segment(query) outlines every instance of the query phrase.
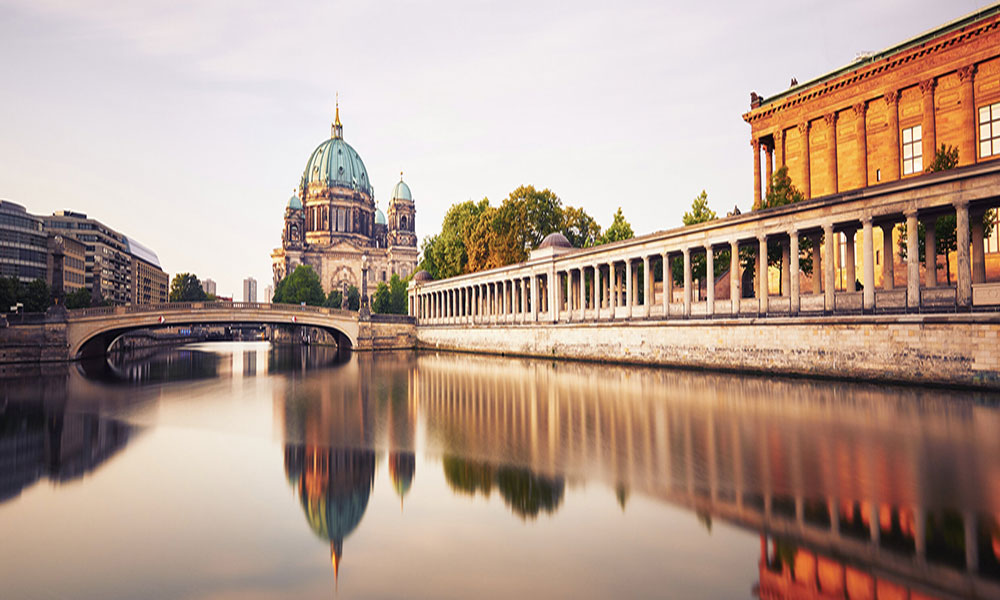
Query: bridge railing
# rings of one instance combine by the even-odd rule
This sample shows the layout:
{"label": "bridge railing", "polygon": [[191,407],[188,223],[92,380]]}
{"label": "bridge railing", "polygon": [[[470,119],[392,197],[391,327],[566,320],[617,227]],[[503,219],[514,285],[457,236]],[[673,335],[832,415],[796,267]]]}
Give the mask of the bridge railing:
{"label": "bridge railing", "polygon": [[352,311],[315,306],[288,304],[237,302],[173,302],[167,303],[85,308],[67,311],[71,317],[83,317],[167,312],[217,310],[243,310],[308,313],[347,317],[354,317],[358,314]]}

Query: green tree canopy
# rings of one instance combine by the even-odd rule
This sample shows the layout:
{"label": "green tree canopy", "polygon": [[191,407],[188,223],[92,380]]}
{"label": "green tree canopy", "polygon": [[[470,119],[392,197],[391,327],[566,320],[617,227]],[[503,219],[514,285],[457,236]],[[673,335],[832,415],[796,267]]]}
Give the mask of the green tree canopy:
{"label": "green tree canopy", "polygon": [[717,214],[709,208],[707,198],[707,192],[704,189],[700,194],[693,199],[691,210],[682,215],[682,221],[685,226],[711,221],[717,219]]}
{"label": "green tree canopy", "polygon": [[403,315],[407,314],[407,284],[406,280],[400,278],[397,274],[393,274],[388,283],[384,282],[380,282],[377,287],[372,302],[372,312],[382,314],[396,314]]}
{"label": "green tree canopy", "polygon": [[925,172],[935,172],[949,170],[958,166],[959,156],[959,151],[957,147],[942,144],[939,149],[936,150],[934,158],[930,164],[925,170]]}
{"label": "green tree canopy", "polygon": [[561,231],[572,245],[577,248],[590,247],[596,245],[601,235],[601,228],[594,218],[588,214],[581,208],[566,206],[563,210],[563,219]]}
{"label": "green tree canopy", "polygon": [[318,276],[311,266],[299,264],[294,271],[281,280],[276,287],[273,299],[273,303],[296,304],[305,303],[312,306],[318,306],[323,305],[327,297],[324,293]]}
{"label": "green tree canopy", "polygon": [[421,246],[422,259],[419,268],[427,271],[435,279],[451,277],[467,272],[468,257],[465,244],[470,228],[475,224],[477,219],[490,205],[486,198],[478,202],[468,201],[451,206],[445,216],[440,233],[436,235],[425,238]]}
{"label": "green tree canopy", "polygon": [[331,290],[324,302],[322,306],[329,308],[339,309],[342,307],[343,297],[343,293],[339,290]]}
{"label": "green tree canopy", "polygon": [[91,290],[81,287],[65,296],[65,307],[68,309],[86,308],[91,306],[92,298],[92,294]]}
{"label": "green tree canopy", "polygon": [[762,203],[760,209],[769,208],[786,205],[804,200],[804,194],[793,185],[789,176],[787,166],[783,165],[776,170],[772,175],[765,199]]}
{"label": "green tree canopy", "polygon": [[634,237],[632,228],[623,215],[621,207],[619,207],[613,217],[613,221],[601,237],[598,244],[599,245],[630,239]]}
{"label": "green tree canopy", "polygon": [[173,278],[171,282],[169,297],[169,302],[190,302],[205,301],[206,295],[199,280],[194,274],[188,273],[178,273]]}
{"label": "green tree canopy", "polygon": [[348,289],[346,299],[346,304],[345,309],[353,311],[358,311],[360,307],[360,294],[358,288],[352,285]]}

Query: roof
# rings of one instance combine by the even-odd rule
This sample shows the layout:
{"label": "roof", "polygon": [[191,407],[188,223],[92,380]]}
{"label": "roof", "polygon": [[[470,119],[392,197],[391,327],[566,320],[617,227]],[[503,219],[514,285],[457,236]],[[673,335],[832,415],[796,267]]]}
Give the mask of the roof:
{"label": "roof", "polygon": [[159,260],[155,252],[131,238],[127,236],[125,236],[126,245],[129,253],[133,256],[153,265],[162,270]]}
{"label": "roof", "polygon": [[761,107],[796,94],[817,85],[919,46],[933,39],[961,29],[972,23],[1000,14],[1000,1],[991,5],[975,11],[896,44],[878,52],[862,55],[852,62],[825,74],[799,84],[781,92],[761,100]]}

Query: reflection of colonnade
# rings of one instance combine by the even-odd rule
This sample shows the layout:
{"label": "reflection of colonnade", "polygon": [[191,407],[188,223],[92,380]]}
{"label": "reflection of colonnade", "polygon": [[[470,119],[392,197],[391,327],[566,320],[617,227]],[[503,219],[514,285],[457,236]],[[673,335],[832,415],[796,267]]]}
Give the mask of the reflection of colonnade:
{"label": "reflection of colonnade", "polygon": [[[985,211],[997,206],[1000,186],[1000,163],[993,161],[945,173],[932,174],[667,231],[593,248],[573,249],[567,243],[541,247],[526,262],[439,281],[416,280],[411,284],[409,313],[420,325],[577,322],[639,318],[720,317],[886,311],[940,310],[1000,304],[1000,282],[986,282],[982,217]],[[918,235],[908,235],[905,284],[896,288],[893,260],[882,260],[881,289],[876,289],[875,251],[894,256],[892,229],[901,223],[915,233],[920,222],[926,225],[925,281],[921,282]],[[940,218],[952,216],[957,220],[957,269],[955,285],[938,285],[933,224]],[[704,259],[706,272],[713,273],[717,260],[729,261],[729,285],[707,284],[705,298],[696,301],[692,292],[695,257]],[[780,285],[776,295],[767,286],[768,252],[782,253]],[[748,283],[755,289],[744,290],[740,252],[752,254],[755,273]],[[680,302],[673,291],[674,263],[683,272]],[[799,272],[806,272],[806,259],[812,271],[811,289],[801,290]],[[875,249],[874,228],[883,229],[884,248]],[[842,260],[845,273],[838,279],[835,263]],[[855,256],[855,241],[860,231],[861,256]],[[840,259],[841,243],[846,254]]]}
{"label": "reflection of colonnade", "polygon": [[497,361],[483,357],[420,356],[415,387],[411,392],[427,425],[427,449],[487,462],[503,462],[571,480],[592,477],[760,531],[847,557],[894,577],[955,592],[999,593],[1000,490],[988,483],[1000,479],[1000,441],[996,437],[1000,414],[948,393],[745,378],[563,363]]}

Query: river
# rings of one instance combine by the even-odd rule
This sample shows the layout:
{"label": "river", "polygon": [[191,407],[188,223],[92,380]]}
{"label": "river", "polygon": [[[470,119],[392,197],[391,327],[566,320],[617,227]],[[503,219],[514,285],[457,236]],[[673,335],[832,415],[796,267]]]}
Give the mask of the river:
{"label": "river", "polygon": [[0,369],[0,597],[5,598],[535,598],[1000,598],[1000,404],[996,395],[975,392],[429,352],[342,354],[325,347],[272,347],[266,343],[208,343],[90,363]]}

